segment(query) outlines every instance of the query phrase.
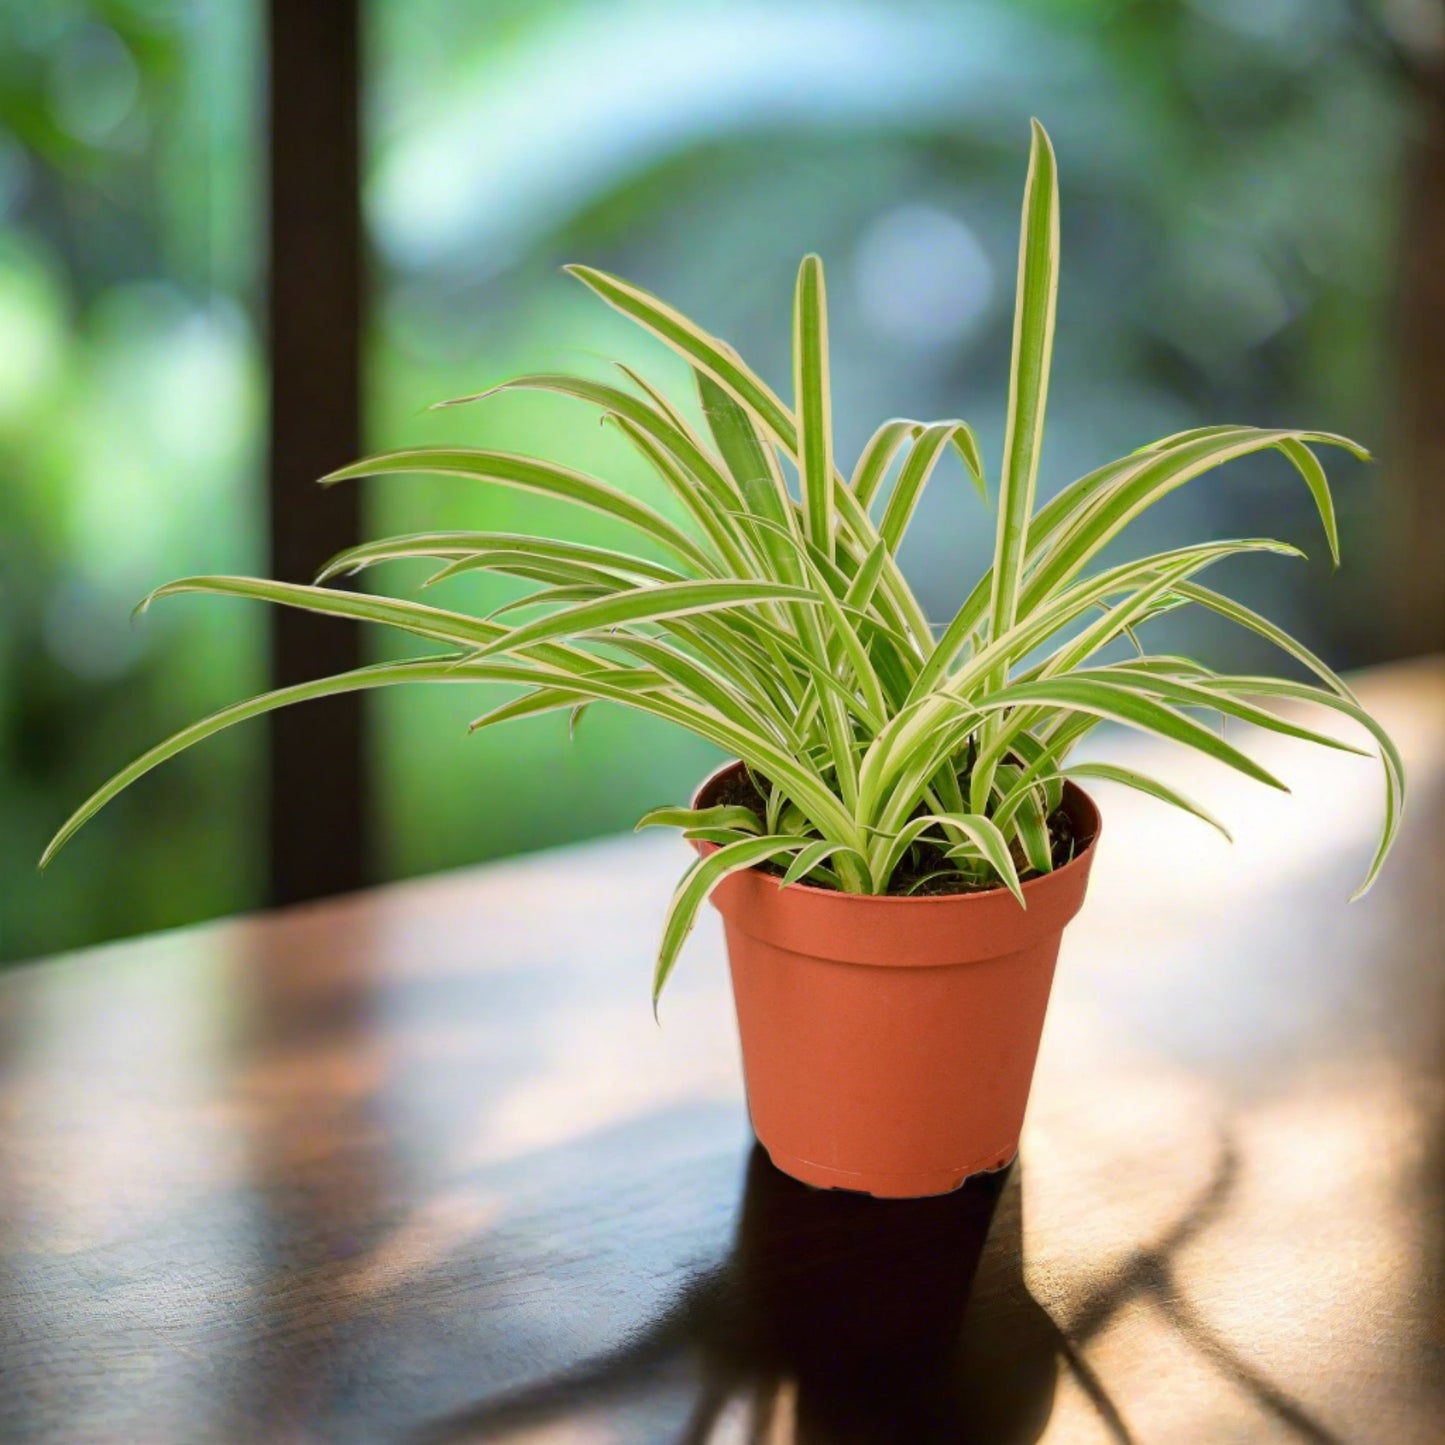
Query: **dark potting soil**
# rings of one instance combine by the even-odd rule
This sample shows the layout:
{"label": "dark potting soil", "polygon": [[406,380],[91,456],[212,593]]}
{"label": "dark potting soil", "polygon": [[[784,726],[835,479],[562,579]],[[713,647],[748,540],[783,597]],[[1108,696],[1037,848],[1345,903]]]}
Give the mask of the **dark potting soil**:
{"label": "dark potting soil", "polygon": [[[998,886],[974,884],[955,872],[938,878],[927,876],[941,869],[950,869],[953,865],[941,849],[922,843],[911,849],[909,860],[896,869],[890,881],[888,895],[941,896],[990,890]],[[714,805],[743,806],[754,812],[761,824],[766,815],[766,800],[746,770],[740,770],[722,781],[714,791],[711,801]],[[1060,807],[1047,819],[1054,868],[1061,867],[1073,858],[1076,843],[1072,818]],[[1015,844],[1014,857],[1022,881],[1037,875],[1026,863]],[[787,864],[768,861],[759,865],[762,871],[782,875]]]}

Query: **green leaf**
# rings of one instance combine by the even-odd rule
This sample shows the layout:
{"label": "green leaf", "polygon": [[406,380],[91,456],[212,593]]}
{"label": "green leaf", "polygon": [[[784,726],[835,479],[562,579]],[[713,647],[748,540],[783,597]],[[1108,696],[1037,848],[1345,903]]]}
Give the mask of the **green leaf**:
{"label": "green leaf", "polygon": [[1279,443],[1279,450],[1290,459],[1305,482],[1318,511],[1326,536],[1333,564],[1337,568],[1341,562],[1338,530],[1332,496],[1323,467],[1312,451],[1299,440],[1287,437]]}
{"label": "green leaf", "polygon": [[[578,710],[576,686],[534,686],[532,690],[473,719],[466,730],[470,734],[509,720],[567,708],[575,715]],[[593,673],[578,672],[578,678],[590,676],[604,682],[614,696],[619,697],[626,692],[661,694],[668,684],[666,678],[649,669],[625,669],[609,667],[598,667]],[[506,674],[494,677],[495,681],[533,683],[536,675],[523,668],[509,664]],[[453,670],[457,675],[456,680],[478,680],[459,672],[467,660],[463,658]],[[576,730],[576,716],[569,718],[569,736]]]}
{"label": "green leaf", "polygon": [[1352,691],[1334,671],[1311,651],[1278,626],[1236,601],[1193,582],[1177,583],[1174,590],[1187,601],[1200,605],[1243,626],[1270,641],[1322,679],[1330,689],[1343,698],[1358,703]]}
{"label": "green leaf", "polygon": [[1403,759],[1389,733],[1350,694],[1341,695],[1306,684],[1281,679],[1258,677],[1214,678],[1214,686],[1230,688],[1230,692],[1289,698],[1325,707],[1347,716],[1369,732],[1379,746],[1386,787],[1383,825],[1378,845],[1364,880],[1352,897],[1352,901],[1359,899],[1372,888],[1395,841],[1403,818],[1406,780]]}
{"label": "green leaf", "polygon": [[[748,512],[789,530],[793,529],[793,509],[784,481],[771,448],[759,436],[747,411],[708,373],[695,367],[693,372],[700,401],[711,432],[726,465],[736,483]],[[786,580],[797,580],[780,568],[776,574]]]}
{"label": "green leaf", "polygon": [[690,843],[704,842],[722,846],[757,836],[756,830],[743,830],[727,827],[713,827],[704,826],[687,830],[683,834],[684,839]]}
{"label": "green leaf", "polygon": [[956,421],[948,438],[965,466],[983,503],[988,504],[987,484],[981,451],[976,434],[968,422]]}
{"label": "green leaf", "polygon": [[961,692],[1026,656],[1061,630],[1112,596],[1151,586],[1160,574],[1188,561],[1191,565],[1176,574],[1185,577],[1226,558],[1258,551],[1299,557],[1298,549],[1272,539],[1242,539],[1200,544],[1123,563],[1064,588],[1058,588],[1004,635],[997,636],[952,674],[947,674],[948,646],[943,640],[919,672],[913,685],[909,700],[916,700],[935,690],[946,679],[948,690]]}
{"label": "green leaf", "polygon": [[[1163,440],[1099,468],[1067,486],[1036,513],[1029,524],[1025,570],[1032,575],[1020,606],[1023,613],[1046,604],[1068,577],[1074,575],[1148,505],[1176,487],[1239,455],[1278,447],[1281,439],[1303,440],[1342,448],[1363,459],[1369,454],[1348,438],[1321,432],[1265,432],[1257,427],[1200,427]],[[971,634],[990,616],[990,598],[995,569],[991,568],[979,581],[940,638],[924,672],[925,685],[931,687],[965,647]],[[1145,500],[1126,515],[1105,518],[1108,535],[1098,539],[1098,508],[1116,489],[1146,476]],[[1327,536],[1333,531],[1332,510],[1320,509]],[[1146,471],[1156,461],[1162,465]]]}
{"label": "green leaf", "polygon": [[[914,442],[889,499],[879,529],[881,539],[888,552],[897,552],[924,488],[945,447],[955,440],[961,432],[968,432],[967,424],[957,421],[943,421],[924,426]],[[971,447],[976,456],[977,448],[975,441]],[[974,475],[981,481],[981,472]]]}
{"label": "green leaf", "polygon": [[387,561],[416,559],[449,560],[450,564],[430,580],[431,584],[462,571],[481,569],[516,575],[516,566],[543,561],[574,565],[633,578],[665,581],[682,580],[682,574],[663,564],[612,549],[530,535],[495,532],[436,532],[370,542],[339,552],[326,563],[314,580],[317,585],[344,574],[352,574]]}
{"label": "green leaf", "polygon": [[587,634],[592,639],[603,642],[646,663],[655,674],[677,685],[681,691],[701,701],[741,728],[756,732],[764,725],[771,725],[771,732],[780,744],[796,750],[801,741],[794,720],[783,713],[765,693],[755,688],[742,693],[708,666],[664,639],[629,633]]}
{"label": "green leaf", "polygon": [[645,586],[580,603],[532,622],[508,630],[479,648],[475,656],[479,659],[501,652],[513,652],[558,638],[628,624],[659,621],[695,612],[740,607],[764,601],[787,601],[817,604],[821,599],[807,589],[759,581],[726,579],[710,581],[691,581]]}
{"label": "green leaf", "polygon": [[975,704],[982,709],[998,710],[1028,702],[1091,713],[1175,741],[1207,755],[1264,784],[1288,793],[1288,787],[1263,767],[1199,723],[1143,692],[1137,684],[1096,674],[1089,676],[1044,679],[1008,686]]}
{"label": "green leaf", "polygon": [[1254,726],[1318,746],[1367,757],[1365,750],[1336,737],[1297,724],[1277,712],[1254,705],[1235,693],[1228,677],[1208,672],[1189,678],[1138,668],[1131,663],[1121,663],[1079,672],[1078,677],[1104,676],[1136,685],[1177,706],[1212,709]]}
{"label": "green leaf", "polygon": [[[469,734],[505,722],[544,714],[569,708],[575,714],[578,710],[573,693],[539,686],[520,697],[512,699],[473,720],[468,727]],[[575,720],[569,718],[569,736],[575,732]],[[649,685],[654,686],[661,685],[661,679]],[[615,683],[619,675],[614,673],[611,677]]]}
{"label": "green leaf", "polygon": [[992,635],[997,637],[1014,625],[1027,550],[1029,519],[1032,514],[1049,379],[1055,320],[1059,254],[1059,208],[1055,158],[1047,133],[1035,119],[1023,207],[1008,408],[1000,486],[991,604]]}
{"label": "green leaf", "polygon": [[450,449],[413,449],[382,454],[339,469],[320,479],[324,486],[344,480],[392,473],[414,473],[455,476],[485,481],[555,497],[614,517],[649,536],[674,555],[705,572],[712,568],[707,556],[690,537],[649,508],[609,485],[560,465],[497,451]]}
{"label": "green leaf", "polygon": [[793,349],[796,412],[799,420],[800,474],[808,539],[831,560],[834,554],[834,517],[832,436],[826,298],[822,262],[816,255],[807,255],[801,264],[795,292]]}
{"label": "green leaf", "polygon": [[1192,815],[1215,829],[1232,843],[1233,837],[1227,827],[1216,817],[1184,794],[1153,778],[1122,766],[1101,762],[1084,762],[1072,765],[1056,774],[1060,778],[1073,781],[1096,779],[1113,782],[1138,791]]}
{"label": "green leaf", "polygon": [[825,840],[816,840],[806,845],[790,863],[782,879],[783,886],[787,886],[805,879],[829,859],[844,851],[852,852],[859,863],[866,867],[866,859],[842,844]]}
{"label": "green leaf", "polygon": [[[769,433],[792,459],[802,465],[797,422],[775,393],[742,362],[735,351],[656,297],[638,287],[590,267],[575,265],[564,268],[620,313],[628,316],[717,382]],[[883,589],[898,618],[922,646],[930,639],[927,619],[890,555],[884,566]],[[842,524],[867,550],[878,538],[866,510],[848,488],[834,480],[833,496]]]}
{"label": "green leaf", "polygon": [[[1241,428],[1231,432],[1214,434],[1157,452],[1137,453],[1092,496],[1082,493],[1056,539],[1044,550],[1023,591],[1019,609],[1025,614],[1074,576],[1144,512],[1175,489],[1231,460],[1264,450],[1280,450],[1299,468],[1300,447],[1286,448],[1283,443],[1313,440],[1333,445],[1347,445],[1346,440],[1319,433]],[[1317,487],[1323,475],[1316,463],[1303,473],[1318,507],[1327,537],[1334,537],[1335,525],[1327,487],[1321,495]]]}
{"label": "green leaf", "polygon": [[1018,901],[1022,908],[1027,906],[1018,874],[1006,837],[992,820],[981,814],[942,815],[936,821],[946,829],[960,832],[968,840],[965,845],[947,850],[947,856],[959,856],[967,848],[973,848],[984,859]]}
{"label": "green leaf", "polygon": [[[887,703],[869,653],[849,616],[820,570],[814,557],[785,532],[778,541],[793,550],[796,566],[813,584],[813,593],[832,630],[832,646],[815,623],[802,629],[800,640],[819,666],[830,673],[837,658],[845,658],[851,666],[856,684],[872,717],[879,720],[887,713]],[[769,529],[771,524],[751,517],[748,521],[756,530]]]}
{"label": "green leaf", "polygon": [[593,584],[577,585],[570,584],[544,588],[508,601],[491,610],[486,617],[487,622],[496,622],[503,617],[521,611],[538,607],[557,606],[615,595],[615,588]]}
{"label": "green leaf", "polygon": [[533,580],[560,583],[578,581],[609,584],[620,589],[644,581],[676,582],[687,579],[678,571],[600,547],[519,536],[459,557],[428,578],[424,585],[429,588],[456,575],[478,570]]}
{"label": "green leaf", "polygon": [[[603,418],[617,427],[694,519],[716,549],[725,569],[734,575],[751,576],[756,569],[726,521],[737,501],[729,492],[720,497],[703,485],[645,430],[627,417],[608,412]],[[708,571],[714,575],[720,570],[711,566]]]}
{"label": "green leaf", "polygon": [[633,370],[618,363],[620,371],[646,392],[646,400],[610,384],[559,373],[533,373],[506,381],[487,391],[437,404],[444,407],[465,404],[509,391],[532,390],[578,399],[616,416],[626,418],[667,452],[722,505],[735,505],[731,484],[704,447],[700,439],[669,403]]}
{"label": "green leaf", "polygon": [[[156,589],[138,605],[137,614],[145,611],[155,601],[180,594],[208,594],[258,600],[318,613],[385,625],[426,639],[454,645],[482,646],[511,635],[502,625],[407,600],[362,593],[243,577],[212,576],[180,579]],[[597,659],[585,658],[562,645],[548,644],[534,650],[539,658],[564,664],[574,660],[597,668]]]}
{"label": "green leaf", "polygon": [[[614,361],[613,365],[637,388],[645,395],[660,416],[678,433],[686,437],[690,445],[701,452],[704,448],[702,440],[675,405],[663,393],[635,369],[620,361]],[[663,433],[655,432],[660,441]],[[709,457],[707,465],[710,470],[712,463]]]}
{"label": "green leaf", "polygon": [[83,825],[129,785],[164,762],[200,742],[236,724],[289,705],[348,692],[408,682],[449,682],[465,680],[454,671],[456,658],[449,656],[375,665],[305,683],[278,689],[230,706],[184,728],[142,754],[96,791],[65,821],[45,849],[38,866],[43,870]]}
{"label": "green leaf", "polygon": [[908,419],[898,418],[887,421],[878,427],[860,455],[849,483],[850,490],[865,509],[869,506],[879,490],[894,457],[905,442],[914,437],[924,428],[922,423]]}
{"label": "green leaf", "polygon": [[[448,680],[516,681],[526,685],[546,685],[572,691],[580,699],[617,702],[679,725],[743,761],[803,810],[819,832],[858,847],[863,832],[805,754],[783,748],[760,727],[744,728],[693,699],[612,685],[609,674],[595,671],[597,659],[582,657],[561,666],[536,662],[523,667],[485,663],[475,664],[465,659],[453,664]],[[578,663],[592,663],[591,671]]]}
{"label": "green leaf", "polygon": [[652,809],[637,822],[636,830],[657,826],[688,830],[706,828],[731,828],[755,835],[761,832],[760,820],[752,810],[744,806],[719,805],[702,808],[665,806]]}
{"label": "green leaf", "polygon": [[711,891],[728,876],[804,846],[803,840],[796,837],[765,836],[743,840],[724,846],[693,864],[684,877],[669,906],[661,947],[654,972],[652,996],[655,1014],[662,990],[671,974],[683,945],[695,925],[698,912]]}
{"label": "green leaf", "polygon": [[620,278],[587,266],[574,264],[563,268],[616,310],[638,323],[722,386],[730,394],[759,416],[767,428],[780,435],[790,437],[796,447],[796,430],[791,414],[778,397],[738,358],[737,353],[660,298]]}
{"label": "green leaf", "polygon": [[[1053,870],[1052,846],[1047,824],[1048,812],[1041,799],[1042,787],[1036,783],[1021,787],[1013,815],[1015,819],[1014,829],[1030,867],[1038,874],[1047,874]],[[998,791],[1006,799],[1025,771],[1009,764],[998,768],[995,780]],[[993,819],[1000,830],[1005,830],[999,810]]]}
{"label": "green leaf", "polygon": [[887,555],[886,544],[880,539],[865,557],[851,581],[843,599],[843,605],[861,614],[866,613],[872,600]]}
{"label": "green leaf", "polygon": [[[1142,584],[1116,604],[1104,607],[1103,615],[1049,656],[1039,669],[1039,676],[1049,676],[1073,672],[1092,656],[1151,615],[1161,600],[1171,593],[1177,583],[1226,556],[1236,554],[1222,549],[1217,552],[1205,551],[1195,552],[1152,569]],[[1239,544],[1238,551],[1255,550],[1247,544]]]}

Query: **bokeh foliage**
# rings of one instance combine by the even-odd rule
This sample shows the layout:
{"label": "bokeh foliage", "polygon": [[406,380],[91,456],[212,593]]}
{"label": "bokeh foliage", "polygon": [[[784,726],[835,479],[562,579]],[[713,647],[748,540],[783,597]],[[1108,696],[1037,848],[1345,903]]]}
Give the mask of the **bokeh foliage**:
{"label": "bokeh foliage", "polygon": [[254,17],[246,6],[119,3],[69,5],[20,0],[0,8],[0,607],[0,958],[17,957],[248,906],[257,901],[259,852],[253,798],[259,737],[228,739],[106,819],[72,868],[38,879],[34,851],[74,792],[106,768],[116,752],[142,746],[179,716],[213,707],[263,676],[259,620],[202,608],[132,627],[129,610],[154,579],[202,558],[223,569],[261,563],[256,462],[261,365],[250,305],[255,258],[257,57]]}
{"label": "bokeh foliage", "polygon": [[[952,3],[501,3],[370,0],[368,213],[376,252],[368,414],[371,446],[446,441],[544,451],[641,488],[643,472],[591,415],[549,398],[503,397],[463,413],[426,413],[426,403],[532,368],[605,369],[603,354],[668,364],[556,271],[576,259],[636,277],[736,343],[777,384],[787,380],[786,340],[774,325],[798,253],[818,249],[830,264],[838,452],[848,463],[880,413],[1002,417],[1019,157],[1032,110],[1047,120],[1063,160],[1066,272],[1041,494],[1139,440],[1208,420],[1320,424],[1361,437],[1388,461],[1391,282],[1408,93],[1362,10],[1338,0],[1000,0]],[[244,604],[198,598],[163,605],[133,629],[128,609],[148,587],[178,573],[261,570],[262,369],[255,308],[261,226],[259,6],[252,0],[17,0],[0,9],[0,592],[0,958],[14,958],[258,903],[260,731],[243,731],[168,766],[114,807],[41,882],[31,869],[48,830],[106,773],[171,728],[261,682],[265,619]],[[414,873],[626,826],[645,805],[678,799],[708,760],[696,744],[647,723],[595,708],[569,747],[564,723],[546,718],[466,739],[475,701],[417,692],[377,698],[375,770],[389,875]],[[1326,559],[1226,579],[1342,666],[1377,654],[1366,601],[1382,587],[1379,474],[1341,468],[1339,494],[1345,570],[1331,583]],[[1162,511],[1140,548],[1206,535],[1275,533],[1314,547],[1304,500],[1268,463],[1238,466]],[[436,479],[371,482],[372,529],[548,526],[545,505]],[[928,607],[950,613],[990,542],[962,491],[934,488],[904,558]],[[1237,633],[1159,638],[1245,669],[1257,660]],[[458,605],[505,595],[458,578]],[[985,455],[995,466],[1001,437],[983,431]]]}

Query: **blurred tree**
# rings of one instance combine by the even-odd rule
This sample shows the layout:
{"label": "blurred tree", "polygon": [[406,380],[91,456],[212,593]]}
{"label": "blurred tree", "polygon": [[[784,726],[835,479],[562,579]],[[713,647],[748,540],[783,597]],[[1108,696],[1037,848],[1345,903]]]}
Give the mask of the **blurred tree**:
{"label": "blurred tree", "polygon": [[132,629],[128,613],[147,588],[180,571],[246,569],[257,562],[258,519],[252,485],[258,381],[253,329],[244,308],[255,248],[252,121],[256,75],[250,6],[130,0],[60,5],[20,0],[0,8],[0,588],[6,620],[0,655],[0,958],[14,958],[244,907],[257,899],[256,819],[248,803],[256,740],[241,735],[163,772],[118,805],[56,870],[36,876],[38,851],[65,813],[118,764],[187,718],[262,681],[256,628],[232,612],[163,612]]}
{"label": "blurred tree", "polygon": [[1387,0],[1381,5],[1358,4],[1362,20],[1376,22],[1376,32],[1414,98],[1414,122],[1407,140],[1400,232],[1397,302],[1398,347],[1392,377],[1398,397],[1396,408],[1397,442],[1391,461],[1390,538],[1399,564],[1394,592],[1394,640],[1401,653],[1412,654],[1445,650],[1445,389],[1445,155],[1445,4],[1438,0]]}

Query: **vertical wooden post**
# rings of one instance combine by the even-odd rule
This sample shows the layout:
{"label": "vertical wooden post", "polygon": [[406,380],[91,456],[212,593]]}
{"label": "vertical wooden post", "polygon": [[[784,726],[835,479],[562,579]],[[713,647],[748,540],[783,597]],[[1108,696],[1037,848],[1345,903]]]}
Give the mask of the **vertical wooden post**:
{"label": "vertical wooden post", "polygon": [[[363,295],[359,112],[359,0],[269,0],[269,338],[270,384],[269,513],[272,575],[307,582],[328,555],[360,539],[360,494],[353,485],[322,491],[315,478],[358,455],[361,447],[361,358]],[[301,705],[272,715],[269,795],[270,902],[284,904],[353,889],[368,880],[369,837],[363,700],[354,695]],[[282,686],[355,667],[363,660],[356,625],[280,608],[273,612],[272,684]]]}
{"label": "vertical wooden post", "polygon": [[1398,408],[1392,481],[1393,532],[1391,576],[1395,591],[1395,630],[1393,650],[1410,656],[1445,649],[1445,60],[1433,55],[1414,70],[1419,125],[1409,144],[1402,200],[1397,393]]}

